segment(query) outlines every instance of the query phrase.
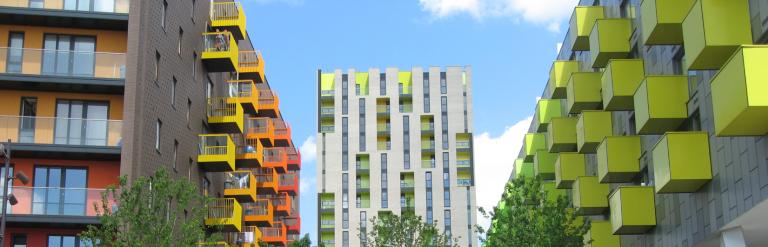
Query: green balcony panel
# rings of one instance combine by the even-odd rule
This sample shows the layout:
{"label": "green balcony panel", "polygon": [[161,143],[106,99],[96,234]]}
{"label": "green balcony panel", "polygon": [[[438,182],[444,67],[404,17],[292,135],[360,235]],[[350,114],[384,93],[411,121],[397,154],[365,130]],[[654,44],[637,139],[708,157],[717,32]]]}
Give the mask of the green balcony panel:
{"label": "green balcony panel", "polygon": [[752,44],[751,26],[748,0],[697,0],[693,6],[682,24],[686,66],[689,70],[710,70],[719,69],[736,50],[743,44]]}
{"label": "green balcony panel", "polygon": [[604,138],[613,134],[612,115],[610,111],[598,111],[586,110],[581,113],[576,127],[577,143],[578,152],[583,153],[595,153],[599,144]]}
{"label": "green balcony panel", "polygon": [[545,181],[541,183],[541,187],[542,191],[546,193],[546,200],[553,202],[556,202],[559,197],[566,197],[567,195],[567,191],[562,189],[557,189],[554,181]]}
{"label": "green balcony panel", "polygon": [[631,50],[630,38],[632,33],[631,19],[598,19],[592,29],[589,40],[591,60],[591,66],[595,68],[604,68],[610,59],[615,59],[626,58],[629,54]]}
{"label": "green balcony panel", "polygon": [[549,151],[554,153],[565,152],[572,152],[577,150],[576,145],[577,141],[576,136],[576,126],[578,121],[578,117],[556,117],[552,118],[546,133],[548,148]]}
{"label": "green balcony panel", "polygon": [[570,25],[571,29],[569,33],[569,42],[571,42],[571,50],[576,51],[587,51],[590,49],[589,40],[589,36],[593,26],[597,19],[601,19],[605,17],[604,6],[576,6],[570,20]]}
{"label": "green balcony panel", "polygon": [[536,151],[541,150],[546,150],[547,148],[546,141],[546,137],[544,133],[526,133],[524,141],[525,161],[528,162],[533,162],[533,159],[536,154]]}
{"label": "green balcony panel", "polygon": [[537,104],[536,109],[536,113],[535,117],[538,123],[536,126],[537,132],[543,132],[547,130],[547,126],[550,122],[553,117],[559,117],[563,116],[562,108],[562,104],[561,100],[557,99],[540,99]]}
{"label": "green balcony panel", "polygon": [[555,163],[555,177],[556,187],[559,189],[571,189],[572,185],[576,179],[580,176],[586,176],[586,163],[584,154],[574,153],[560,153]]}
{"label": "green balcony panel", "polygon": [[765,67],[768,62],[768,46],[742,46],[715,76],[711,82],[715,132],[719,136],[760,136],[768,134],[768,99],[765,95],[768,90],[768,71]]}
{"label": "green balcony panel", "polygon": [[640,84],[645,78],[644,63],[642,59],[611,59],[606,67],[601,79],[602,91],[601,89],[603,109],[611,111],[625,111],[634,109],[633,98],[635,92]]}
{"label": "green balcony panel", "polygon": [[521,178],[526,177],[530,178],[534,177],[534,164],[529,162],[525,162],[525,160],[521,158],[515,160],[515,178]]}
{"label": "green balcony panel", "polygon": [[610,189],[608,184],[599,183],[598,177],[594,176],[579,176],[573,184],[572,189],[572,201],[573,207],[577,210],[576,212],[581,215],[599,215],[609,208],[608,199],[609,191]]}
{"label": "green balcony panel", "polygon": [[566,91],[567,85],[572,73],[580,71],[580,66],[579,61],[558,60],[558,61],[553,62],[552,66],[550,70],[550,75],[548,83],[549,91],[552,99],[565,99],[567,95]]}
{"label": "green balcony panel", "polygon": [[604,139],[598,148],[596,157],[597,161],[597,172],[601,183],[618,183],[631,182],[640,172],[640,163],[639,159],[642,151],[642,145],[640,136],[609,136]]}
{"label": "green balcony panel", "polygon": [[596,220],[590,222],[590,228],[584,236],[584,247],[621,247],[621,236],[613,235],[610,221],[600,221]]}
{"label": "green balcony panel", "polygon": [[642,19],[641,27],[642,29],[642,39],[646,45],[676,45],[683,44],[683,39],[682,24],[689,12],[695,1],[696,0],[643,0],[640,7]]}
{"label": "green balcony panel", "polygon": [[654,182],[656,193],[690,193],[698,191],[700,187],[712,180],[712,167],[710,157],[709,138],[707,132],[668,132],[657,142],[652,151],[654,174]]}
{"label": "green balcony panel", "polygon": [[537,150],[534,160],[534,173],[540,177],[545,180],[551,180],[555,179],[555,164],[558,157],[558,153],[551,153],[545,150]]}
{"label": "green balcony panel", "polygon": [[654,188],[649,186],[620,186],[610,194],[609,198],[610,218],[612,225],[612,233],[615,235],[638,235],[643,234],[656,225],[655,204]]}
{"label": "green balcony panel", "polygon": [[638,134],[660,134],[677,129],[688,117],[687,103],[689,98],[688,87],[688,80],[687,76],[647,76],[638,88],[634,95],[635,117],[636,128]]}
{"label": "green balcony panel", "polygon": [[576,72],[571,75],[567,88],[567,108],[570,113],[574,114],[579,113],[583,110],[596,110],[601,109],[602,104],[601,102],[602,98],[601,91],[601,82],[602,72]]}

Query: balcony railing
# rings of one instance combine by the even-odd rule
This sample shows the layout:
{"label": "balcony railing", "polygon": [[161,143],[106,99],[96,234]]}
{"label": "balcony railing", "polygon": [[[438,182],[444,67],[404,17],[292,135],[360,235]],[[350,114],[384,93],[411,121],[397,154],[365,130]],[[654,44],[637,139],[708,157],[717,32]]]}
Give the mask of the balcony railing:
{"label": "balcony railing", "polygon": [[229,141],[229,137],[226,135],[200,135],[199,154],[202,155],[225,155],[229,153],[229,149],[228,145]]}
{"label": "balcony railing", "polygon": [[[203,33],[203,52],[222,52],[237,51],[237,48],[230,42],[234,39],[231,38],[232,33],[228,32],[212,32],[208,33]],[[239,59],[239,50],[237,56],[237,59]]]}
{"label": "balcony railing", "polygon": [[471,179],[457,179],[457,182],[458,186],[471,186],[472,182],[471,183]]}
{"label": "balcony railing", "polygon": [[322,115],[323,114],[334,114],[335,110],[334,107],[321,107],[320,111]]}
{"label": "balcony railing", "polygon": [[434,131],[434,123],[430,122],[431,123],[422,123],[421,126],[421,130],[424,131]]}
{"label": "balcony railing", "polygon": [[247,189],[252,188],[250,183],[252,174],[250,171],[237,171],[233,172],[228,172],[224,182],[224,189]]}
{"label": "balcony railing", "polygon": [[471,146],[469,141],[457,141],[456,144],[456,148],[459,149],[467,149]]}
{"label": "balcony railing", "polygon": [[34,144],[86,145],[87,146],[106,146],[113,147],[121,145],[121,137],[122,120],[88,119],[73,118],[39,117],[0,116],[0,140],[6,140],[10,139],[12,142]]}
{"label": "balcony railing", "polygon": [[335,90],[321,90],[321,96],[333,96],[335,94]]}
{"label": "balcony railing", "polygon": [[469,160],[457,160],[457,166],[460,167],[470,167],[471,165],[471,161]]}
{"label": "balcony railing", "polygon": [[243,211],[244,215],[249,216],[265,216],[270,214],[270,201],[265,199],[261,199],[263,200],[256,200],[255,202],[251,203],[247,203],[243,204]]}
{"label": "balcony railing", "polygon": [[422,160],[421,163],[422,167],[426,168],[430,168],[435,167],[436,162],[434,161],[436,160]]}
{"label": "balcony railing", "polygon": [[333,132],[335,128],[333,127],[335,126],[321,126],[320,129],[321,132]]}
{"label": "balcony railing", "polygon": [[380,114],[388,114],[390,113],[390,109],[389,105],[377,105],[377,113]]}
{"label": "balcony railing", "polygon": [[[102,78],[124,78],[126,65],[124,53],[111,53],[87,51],[58,50],[54,49],[40,49],[18,48],[0,47],[0,73],[30,75],[60,76],[71,77]],[[1,6],[6,1],[0,1]]]}
{"label": "balcony railing", "polygon": [[321,201],[321,209],[334,209],[335,207],[335,202],[333,201]]}
{"label": "balcony railing", "polygon": [[233,2],[214,2],[211,6],[210,13],[210,17],[212,21],[233,20],[237,20],[240,16],[241,7],[239,2]]}
{"label": "balcony railing", "polygon": [[[55,215],[78,216],[97,216],[104,212],[97,212],[94,205],[102,211],[102,194],[107,190],[103,189],[77,188],[47,187],[28,187],[14,186],[9,188],[9,193],[12,193],[19,202],[14,205],[9,205],[8,213],[12,215]],[[107,198],[110,210],[117,210],[116,203],[109,192]]]}
{"label": "balcony railing", "polygon": [[260,72],[262,62],[260,58],[262,57],[261,52],[259,51],[239,51],[239,66],[241,72]]}
{"label": "balcony railing", "polygon": [[0,6],[7,7],[27,8],[38,9],[60,10],[84,12],[105,13],[114,13],[127,14],[129,10],[129,0],[81,0],[77,1],[61,0],[4,0],[0,2]]}
{"label": "balcony railing", "polygon": [[277,136],[282,136],[288,138],[290,138],[289,127],[287,123],[282,119],[278,118],[276,118],[272,121],[274,125],[274,135]]}
{"label": "balcony railing", "polygon": [[416,183],[412,182],[401,181],[400,183],[400,187],[403,188],[414,188],[415,184]]}
{"label": "balcony railing", "polygon": [[297,174],[293,173],[287,173],[285,174],[280,174],[279,177],[279,185],[282,186],[295,186],[297,181]]}
{"label": "balcony railing", "polygon": [[431,140],[427,141],[421,141],[422,150],[423,149],[434,149],[435,147],[435,142],[434,140]]}
{"label": "balcony railing", "polygon": [[270,129],[273,129],[272,119],[270,118],[258,117],[260,118],[249,118],[245,119],[245,134],[265,134],[270,132]]}
{"label": "balcony railing", "polygon": [[391,132],[391,124],[389,123],[385,123],[387,124],[377,124],[377,131],[380,132]]}
{"label": "balcony railing", "polygon": [[333,220],[321,220],[321,228],[334,228],[335,224],[335,221]]}

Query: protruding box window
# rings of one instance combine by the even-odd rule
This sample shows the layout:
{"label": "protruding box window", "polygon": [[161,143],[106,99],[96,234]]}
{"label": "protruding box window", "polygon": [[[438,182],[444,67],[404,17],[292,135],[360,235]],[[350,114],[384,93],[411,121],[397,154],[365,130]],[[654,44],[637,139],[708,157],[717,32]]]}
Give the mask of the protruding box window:
{"label": "protruding box window", "polygon": [[576,6],[571,17],[570,24],[571,30],[570,30],[568,39],[571,44],[571,50],[576,51],[587,51],[590,49],[589,40],[589,35],[596,20],[604,18],[604,6]]}
{"label": "protruding box window", "polygon": [[579,71],[580,66],[579,61],[558,60],[560,61],[554,61],[552,66],[550,70],[550,75],[548,83],[549,91],[552,99],[562,99],[566,98],[566,89],[568,81],[570,78],[572,73]]}
{"label": "protruding box window", "polygon": [[572,189],[573,194],[572,199],[573,207],[576,208],[578,214],[583,215],[598,215],[603,213],[609,206],[608,202],[609,188],[609,184],[603,184],[598,181],[598,177],[592,176],[579,176],[573,184]]}
{"label": "protruding box window", "polygon": [[595,68],[604,68],[610,59],[625,58],[629,55],[631,48],[630,39],[632,32],[631,19],[598,19],[595,23],[590,34],[590,39],[589,43],[590,47],[591,62],[591,66]]}
{"label": "protruding box window", "polygon": [[664,0],[645,0],[640,4],[642,20],[641,26],[642,28],[642,39],[646,45],[674,45],[683,44],[683,39],[682,24],[689,12],[695,0],[676,0],[672,1]]}
{"label": "protruding box window", "polygon": [[605,111],[593,111],[583,111],[578,120],[576,130],[577,128],[577,145],[579,153],[594,153],[597,151],[597,147],[604,138],[613,134],[612,116],[611,112]]}
{"label": "protruding box window", "polygon": [[687,68],[691,70],[708,70],[719,69],[738,48],[741,44],[752,44],[752,38],[750,17],[748,1],[716,0],[700,0],[695,3],[682,24],[683,30],[683,36]]}
{"label": "protruding box window", "polygon": [[567,106],[568,112],[574,114],[579,113],[583,110],[596,110],[600,109],[602,105],[601,102],[602,98],[601,93],[601,81],[602,73],[598,72],[577,72],[572,74],[567,87]]}
{"label": "protruding box window", "polygon": [[706,132],[667,132],[657,143],[653,149],[654,184],[656,189],[656,193],[689,193],[698,191],[700,187],[709,182],[712,178],[712,171],[709,148],[708,135]]}
{"label": "protruding box window", "polygon": [[634,235],[643,234],[656,225],[655,205],[654,188],[647,186],[621,186],[613,191],[609,198],[610,209],[612,228],[613,235]]}
{"label": "protruding box window", "polygon": [[571,152],[577,150],[576,126],[578,121],[578,117],[558,117],[552,118],[551,122],[546,133],[548,148],[549,151],[554,153],[565,152]]}
{"label": "protruding box window", "polygon": [[555,163],[557,159],[558,155],[557,153],[550,153],[545,150],[537,150],[534,160],[534,168],[535,174],[541,177],[546,180],[551,180],[555,178]]}
{"label": "protruding box window", "polygon": [[634,95],[635,119],[637,133],[642,134],[662,134],[667,131],[676,130],[688,117],[687,103],[689,98],[688,87],[688,76],[648,76],[640,85]]}
{"label": "protruding box window", "polygon": [[768,90],[766,82],[768,78],[768,71],[765,66],[768,62],[768,46],[742,46],[711,81],[715,131],[718,136],[761,136],[768,133],[768,98],[765,94]]}
{"label": "protruding box window", "polygon": [[638,87],[645,77],[644,62],[640,59],[611,59],[602,75],[601,82],[602,86],[601,90],[603,109],[611,111],[634,110],[633,98],[634,94]]}
{"label": "protruding box window", "polygon": [[586,175],[586,168],[585,155],[577,153],[560,153],[555,163],[555,179],[557,188],[562,189],[570,189],[573,183],[577,177]]}
{"label": "protruding box window", "polygon": [[618,183],[629,182],[639,174],[640,170],[640,166],[639,159],[641,155],[641,140],[640,136],[609,136],[604,139],[598,148],[597,155],[597,166],[598,174],[601,183]]}

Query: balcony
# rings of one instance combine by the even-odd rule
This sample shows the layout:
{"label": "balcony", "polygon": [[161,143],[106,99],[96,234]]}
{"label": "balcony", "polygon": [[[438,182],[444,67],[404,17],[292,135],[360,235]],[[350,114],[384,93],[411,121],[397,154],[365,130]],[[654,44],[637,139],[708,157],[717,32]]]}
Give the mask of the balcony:
{"label": "balcony", "polygon": [[569,113],[575,114],[579,113],[583,110],[600,110],[602,105],[601,82],[602,72],[576,72],[571,75],[567,88],[567,109]]}
{"label": "balcony", "polygon": [[209,72],[238,72],[239,58],[239,50],[234,35],[227,31],[221,32],[211,32],[203,33],[203,50],[201,59]]}
{"label": "balcony", "polygon": [[642,2],[640,8],[642,19],[641,27],[642,29],[642,39],[646,45],[678,45],[683,44],[683,37],[682,24],[689,12],[695,0],[666,1],[660,0],[647,0]]}
{"label": "balcony", "polygon": [[246,33],[246,19],[244,12],[240,3],[235,1],[229,2],[211,2],[210,11],[210,18],[211,22],[209,25],[214,29],[221,29],[229,31],[234,36],[235,40],[243,40]]}
{"label": "balcony", "polygon": [[290,147],[286,147],[287,156],[287,160],[288,170],[292,171],[296,171],[301,169],[301,154],[299,150],[297,150],[292,143]]}
{"label": "balcony", "polygon": [[413,178],[413,173],[406,173],[404,179],[402,178],[403,174],[401,174],[400,189],[403,192],[413,192],[415,187],[415,182]]}
{"label": "balcony", "polygon": [[714,125],[716,136],[762,136],[768,134],[768,103],[764,96],[764,78],[762,65],[767,63],[768,51],[768,46],[742,46],[730,59],[711,81],[712,104],[714,115]]}
{"label": "balcony", "polygon": [[612,225],[612,233],[615,235],[638,235],[643,234],[652,228],[656,226],[655,198],[654,193],[654,188],[647,186],[620,186],[609,195],[610,218]]}
{"label": "balcony", "polygon": [[390,136],[391,134],[391,124],[389,123],[377,123],[377,136]]}
{"label": "balcony", "polygon": [[654,182],[656,193],[692,193],[697,191],[705,184],[712,180],[712,167],[710,157],[709,137],[707,132],[667,132],[656,144],[652,150],[654,174]]}
{"label": "balcony", "polygon": [[[287,230],[289,233],[289,239],[292,231],[296,233],[300,232],[301,226],[301,217],[298,216],[294,217],[284,218],[283,221],[286,226]],[[295,239],[293,240],[299,240],[297,239],[299,238]]]}
{"label": "balcony", "polygon": [[635,117],[635,121],[638,134],[644,135],[653,134],[662,134],[667,131],[672,131],[677,129],[688,117],[688,108],[687,104],[689,99],[688,84],[688,76],[648,76],[640,85],[634,95]]}
{"label": "balcony", "polygon": [[285,225],[281,222],[275,222],[272,227],[259,227],[262,233],[262,237],[261,241],[270,244],[281,244],[281,246],[287,246],[287,230]]}
{"label": "balcony", "polygon": [[377,105],[377,115],[378,117],[389,118],[390,114],[390,106],[388,105]]}
{"label": "balcony", "polygon": [[[469,170],[473,169],[471,160],[465,160],[459,159],[456,161],[457,169],[460,170]],[[434,167],[433,165],[432,167]]]}
{"label": "balcony", "polygon": [[335,227],[335,220],[331,219],[323,219],[320,221],[320,225],[321,231],[328,231],[333,232]]}
{"label": "balcony", "polygon": [[216,132],[233,133],[242,133],[243,131],[244,111],[242,106],[241,106],[236,98],[224,97],[217,97],[215,98],[209,98],[207,102],[207,108],[206,110],[208,123]]}
{"label": "balcony", "polygon": [[279,111],[279,99],[277,95],[270,89],[266,88],[259,88],[259,104],[258,106],[259,116],[264,117],[268,117],[277,118]]}
{"label": "balcony", "polygon": [[562,99],[566,98],[567,94],[566,90],[568,82],[573,72],[577,72],[580,70],[580,66],[579,61],[560,60],[554,61],[550,70],[550,75],[548,83],[548,90],[551,95],[551,99]]}
{"label": "balcony", "polygon": [[272,169],[268,168],[260,168],[254,171],[256,171],[255,175],[258,192],[258,195],[267,194],[277,194],[279,189],[279,174]]}
{"label": "balcony", "polygon": [[238,202],[243,203],[248,202],[252,202],[256,199],[257,185],[255,177],[251,171],[241,170],[225,173],[224,188],[224,197],[237,199]]}
{"label": "balcony", "polygon": [[436,162],[435,160],[430,158],[431,159],[422,159],[421,162],[421,167],[424,168],[432,168],[436,167]]}
{"label": "balcony", "polygon": [[260,167],[263,162],[263,152],[264,148],[261,142],[256,139],[244,139],[240,140],[235,140],[238,144],[236,148],[236,168],[256,168]]}
{"label": "balcony", "polygon": [[432,154],[430,153],[435,153],[435,141],[433,140],[422,140],[421,143],[421,149],[422,153],[427,153]]}
{"label": "balcony", "polygon": [[299,180],[299,176],[297,173],[293,172],[291,173],[279,174],[279,184],[278,191],[281,192],[285,192],[291,195],[297,195],[298,191]]}
{"label": "balcony", "polygon": [[609,208],[608,200],[609,190],[610,189],[609,184],[601,183],[596,176],[579,176],[572,185],[572,203],[576,211],[580,215],[599,215]]}
{"label": "balcony", "polygon": [[601,183],[622,183],[631,182],[640,172],[640,159],[642,152],[642,144],[640,136],[608,136],[603,140],[598,148],[596,159],[597,161],[597,172]]}
{"label": "balcony", "polygon": [[539,150],[547,150],[546,139],[546,135],[543,133],[527,133],[525,136],[524,143],[525,159],[526,162],[533,162],[535,154]]}
{"label": "balcony", "polygon": [[515,176],[515,180],[523,177],[527,177],[531,178],[534,177],[534,172],[533,163],[525,162],[524,159],[520,158],[515,160],[515,165],[514,172]]}
{"label": "balcony", "polygon": [[321,133],[333,133],[335,129],[336,128],[332,125],[321,125],[320,130]]}
{"label": "balcony", "polygon": [[545,199],[551,202],[555,202],[560,198],[567,198],[567,190],[561,189],[557,189],[554,181],[543,181],[541,184],[541,190],[546,193],[545,198]]}
{"label": "balcony", "polygon": [[534,174],[540,176],[545,180],[551,180],[555,179],[555,164],[558,157],[558,153],[551,153],[545,150],[537,150],[533,161],[534,167]]}
{"label": "balcony", "polygon": [[[355,186],[356,192],[358,194],[369,194],[370,192],[370,177],[366,175],[367,176],[358,176]],[[357,208],[361,208],[362,204],[362,202],[358,200],[358,205],[361,205]],[[370,204],[368,201],[368,205]]]}
{"label": "balcony", "polygon": [[547,131],[547,127],[550,122],[552,118],[559,117],[563,116],[562,108],[562,104],[561,100],[555,99],[540,99],[537,104],[535,116],[536,122],[535,128],[537,132],[543,132]]}
{"label": "balcony", "polygon": [[320,205],[320,209],[321,213],[334,213],[335,208],[336,204],[334,200],[333,195],[330,195],[330,197],[323,195],[322,197],[321,195]]}
{"label": "balcony", "polygon": [[686,66],[690,70],[720,69],[721,67],[742,44],[753,44],[750,18],[749,5],[748,1],[729,1],[727,5],[717,0],[702,0],[696,1],[682,24]]}
{"label": "balcony", "polygon": [[247,247],[258,246],[259,242],[258,241],[262,236],[262,234],[258,227],[252,226],[243,226],[242,232],[228,232],[222,233],[224,242],[229,243],[229,246]]}
{"label": "balcony", "polygon": [[584,154],[574,153],[560,153],[555,163],[555,177],[556,187],[559,189],[571,189],[573,184],[579,176],[586,176],[586,163]]}
{"label": "balcony", "polygon": [[368,174],[370,171],[370,166],[369,155],[367,154],[358,154],[356,157],[356,173],[359,174]]}
{"label": "balcony", "polygon": [[433,120],[429,122],[422,122],[421,125],[421,135],[424,136],[434,136],[435,129]]}
{"label": "balcony", "polygon": [[458,178],[457,181],[457,186],[462,187],[467,187],[472,186],[472,179],[464,178]]}
{"label": "balcony", "polygon": [[264,148],[264,161],[261,166],[265,168],[270,168],[277,169],[283,171],[287,171],[287,154],[284,148],[276,147],[271,148]]}
{"label": "balcony", "polygon": [[320,91],[320,102],[332,103],[334,101],[335,89],[335,73],[324,73],[320,75],[320,82],[321,86]]}
{"label": "balcony", "polygon": [[611,223],[610,221],[598,220],[593,220],[590,224],[590,228],[586,234],[584,235],[585,247],[612,246],[621,246],[621,237],[616,235],[612,235]]}
{"label": "balcony", "polygon": [[244,121],[245,128],[243,133],[246,139],[257,140],[263,145],[269,147],[274,146],[275,135],[275,131],[273,122],[271,118],[265,117],[247,117]]}
{"label": "balcony", "polygon": [[557,117],[552,119],[547,129],[546,136],[547,150],[552,153],[569,152],[577,151],[576,126],[578,121],[578,117]]}
{"label": "balcony", "polygon": [[264,75],[264,61],[262,55],[260,51],[249,50],[249,51],[239,51],[238,63],[239,79],[251,80],[255,83],[263,83],[267,81]]}
{"label": "balcony", "polygon": [[227,103],[240,103],[245,112],[249,114],[257,114],[258,96],[259,96],[257,88],[252,80],[229,80],[227,82],[229,87],[228,88],[229,97]]}
{"label": "balcony", "polygon": [[246,203],[242,204],[243,207],[244,221],[250,225],[265,226],[272,226],[274,222],[274,214],[273,216],[274,209],[270,200],[268,199],[258,199],[251,203]]}
{"label": "balcony", "polygon": [[471,143],[472,138],[472,134],[470,133],[457,133],[456,136],[456,149],[458,153],[471,153],[472,151],[472,141]]}
{"label": "balcony", "polygon": [[605,137],[613,135],[612,115],[611,112],[605,111],[583,111],[579,118],[576,128],[577,132],[577,148],[580,153],[595,153],[599,144]]}
{"label": "balcony", "polygon": [[274,144],[275,146],[286,147],[290,146],[291,140],[291,130],[290,125],[281,118],[274,118],[272,120],[274,127],[274,139],[275,137]]}
{"label": "balcony", "polygon": [[291,208],[292,204],[292,198],[286,193],[282,192],[275,196],[269,196],[272,203],[275,209],[275,213],[281,213],[282,215],[289,216],[293,213]]}
{"label": "balcony", "polygon": [[587,51],[590,49],[589,36],[596,21],[596,20],[604,18],[604,6],[577,6],[572,14],[570,21],[570,25],[571,29],[569,33],[568,39],[571,45],[573,51]]}
{"label": "balcony", "polygon": [[321,106],[320,109],[320,117],[323,118],[334,118],[335,116],[335,107],[333,106]]}
{"label": "balcony", "polygon": [[240,232],[242,227],[242,208],[239,202],[233,198],[216,198],[208,202],[208,212],[205,221],[205,226],[222,229],[225,231],[235,231]]}
{"label": "balcony", "polygon": [[[106,189],[78,188],[50,187],[31,187],[13,186],[8,189],[16,198],[18,203],[14,205],[8,204],[8,221],[9,225],[34,225],[44,221],[46,225],[55,224],[60,224],[70,226],[84,227],[85,225],[100,224],[99,216],[102,212],[97,212],[95,208],[103,209],[102,196]],[[111,194],[107,194],[109,204],[106,208],[116,209],[116,203]]]}
{"label": "balcony", "polygon": [[129,6],[129,0],[88,0],[73,2],[62,0],[48,0],[44,1],[28,0],[5,0],[0,2],[0,14],[7,15],[6,24],[17,25],[21,24],[25,25],[40,26],[69,27],[75,27],[89,29],[120,30],[127,30]]}
{"label": "balcony", "polygon": [[56,158],[65,156],[69,158],[80,157],[119,159],[122,140],[121,130],[122,126],[122,120],[87,119],[73,118],[5,116],[0,115],[0,140],[9,140],[13,142],[14,155],[20,157],[47,157]]}
{"label": "balcony", "polygon": [[87,51],[17,48],[0,47],[0,81],[7,87],[12,87],[16,89],[30,90],[73,91],[95,93],[108,93],[117,94],[123,92],[126,63],[124,53],[111,53]]}
{"label": "balcony", "polygon": [[634,110],[634,106],[633,97],[636,90],[645,77],[644,61],[641,59],[610,59],[603,73],[601,79],[602,91],[601,89],[603,109],[610,111],[625,111]]}
{"label": "balcony", "polygon": [[236,147],[230,136],[226,134],[199,134],[200,141],[199,146],[199,152],[197,160],[204,171],[214,172],[231,171],[235,171],[236,160]]}
{"label": "balcony", "polygon": [[590,34],[589,40],[591,60],[591,66],[595,68],[604,68],[610,59],[617,59],[626,58],[629,54],[631,50],[630,40],[632,32],[632,28],[631,19],[599,19],[596,22]]}

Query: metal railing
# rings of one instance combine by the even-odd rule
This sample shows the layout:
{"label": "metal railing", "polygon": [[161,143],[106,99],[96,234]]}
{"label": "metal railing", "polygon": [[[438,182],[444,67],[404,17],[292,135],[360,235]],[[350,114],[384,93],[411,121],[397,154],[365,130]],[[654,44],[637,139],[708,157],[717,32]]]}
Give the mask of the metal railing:
{"label": "metal railing", "polygon": [[366,170],[370,169],[370,162],[357,161],[356,164],[356,169],[359,170]]}
{"label": "metal railing", "polygon": [[245,121],[245,129],[246,129],[245,133],[252,134],[257,134],[266,133],[269,131],[269,127],[273,124],[271,118],[246,118]]}
{"label": "metal railing", "polygon": [[236,20],[239,18],[240,4],[239,2],[232,1],[230,2],[212,2],[211,4],[210,15],[211,21],[228,20]]}
{"label": "metal railing", "polygon": [[412,182],[401,181],[400,183],[400,187],[403,188],[414,188],[415,184],[416,183]]}
{"label": "metal railing", "polygon": [[335,224],[335,221],[333,220],[321,220],[321,227],[324,228],[334,228]]}
{"label": "metal railing", "polygon": [[335,110],[335,108],[333,107],[321,107],[320,110],[321,114],[334,114]]}
{"label": "metal railing", "polygon": [[286,136],[289,134],[288,131],[288,126],[286,122],[285,124],[285,121],[279,118],[276,118],[272,120],[274,127],[274,134],[277,135]]}
{"label": "metal railing", "polygon": [[228,148],[227,144],[230,138],[226,135],[201,135],[199,145],[199,155],[224,155],[228,153]]}
{"label": "metal railing", "polygon": [[90,119],[72,118],[40,117],[4,116],[0,115],[0,140],[6,140],[10,139],[12,142],[34,144],[86,145],[87,146],[121,146],[122,138],[121,130],[122,126],[122,120]]}
{"label": "metal railing", "polygon": [[384,114],[388,114],[390,113],[390,109],[389,105],[377,105],[377,113]]}
{"label": "metal railing", "polygon": [[469,160],[457,160],[457,166],[460,167],[470,167],[471,165],[471,161]]}
{"label": "metal railing", "polygon": [[422,150],[423,149],[434,149],[435,147],[435,142],[434,140],[431,140],[427,141],[421,141]]}
{"label": "metal railing", "polygon": [[299,153],[296,149],[296,148],[292,146],[286,148],[287,152],[287,156],[289,161],[299,161]]}
{"label": "metal railing", "polygon": [[264,151],[264,161],[267,162],[280,162],[285,161],[286,156],[283,149],[281,148],[265,148]]}
{"label": "metal railing", "polygon": [[380,124],[381,123],[377,124],[377,131],[382,132],[390,132],[391,130],[391,125],[390,123]]}
{"label": "metal railing", "polygon": [[335,207],[336,206],[334,201],[330,201],[324,200],[326,201],[321,200],[321,209],[334,209]]}
{"label": "metal railing", "polygon": [[125,53],[111,53],[88,51],[82,51],[47,49],[13,48],[5,47],[0,47],[0,73],[32,75],[64,76],[71,77],[104,78],[124,78],[126,66]]}
{"label": "metal railing", "polygon": [[421,126],[421,130],[424,131],[434,131],[434,123],[430,122],[431,123],[422,123]]}
{"label": "metal railing", "polygon": [[[51,187],[33,187],[13,186],[8,188],[9,192],[13,194],[18,202],[14,205],[8,204],[7,212],[12,215],[56,215],[79,216],[98,216],[103,213],[102,194],[106,192],[106,189],[79,188]],[[117,209],[116,202],[110,193],[107,193],[108,208],[113,211]],[[100,211],[95,211],[97,207]]]}
{"label": "metal railing", "polygon": [[265,216],[269,215],[270,211],[269,212],[270,201],[265,199],[260,199],[262,200],[256,200],[255,202],[251,203],[245,203],[241,206],[243,206],[243,211],[244,215],[251,216]]}
{"label": "metal railing", "polygon": [[282,186],[292,186],[296,185],[297,179],[297,174],[293,173],[286,173],[284,174],[279,174],[279,185]]}
{"label": "metal railing", "polygon": [[214,98],[208,98],[207,111],[207,117],[220,117],[235,116],[237,113],[237,103],[228,103],[228,98],[224,97],[218,97]]}
{"label": "metal railing", "polygon": [[422,163],[422,167],[428,167],[432,168],[435,167],[436,162],[434,161],[436,160],[422,160],[421,163]]}
{"label": "metal railing", "polygon": [[470,148],[471,144],[470,146],[470,141],[457,141],[456,144],[456,148]]}
{"label": "metal railing", "polygon": [[211,219],[232,218],[234,215],[234,209],[235,199],[231,198],[215,198],[208,203],[208,207],[207,218]]}
{"label": "metal railing", "polygon": [[240,50],[238,59],[239,67],[248,69],[249,68],[254,69],[258,68],[261,62],[260,57],[262,56],[261,55],[260,51],[241,51]]}
{"label": "metal railing", "polygon": [[471,179],[457,179],[457,182],[458,186],[471,186],[472,182],[471,183]]}
{"label": "metal railing", "polygon": [[255,86],[251,80],[233,80],[228,82],[228,91],[230,97],[235,97],[246,98],[254,96]]}
{"label": "metal railing", "polygon": [[333,127],[335,126],[321,126],[320,129],[321,132],[333,132],[335,128]]}
{"label": "metal railing", "polygon": [[0,2],[0,6],[9,7],[40,9],[62,10],[69,11],[87,12],[106,13],[114,13],[127,14],[129,11],[129,0],[81,0],[77,1],[59,0],[2,0]]}
{"label": "metal railing", "polygon": [[207,33],[203,33],[203,52],[227,52],[232,50],[230,41],[232,40],[231,33],[229,32],[209,32]]}
{"label": "metal railing", "polygon": [[234,171],[232,172],[227,172],[225,176],[224,187],[226,189],[248,189],[252,187],[250,183],[252,174],[250,171]]}
{"label": "metal railing", "polygon": [[321,90],[321,96],[333,96],[335,94],[335,90]]}
{"label": "metal railing", "polygon": [[260,89],[259,90],[259,104],[263,106],[273,106],[276,102],[276,98],[272,91],[273,90],[262,88]]}

